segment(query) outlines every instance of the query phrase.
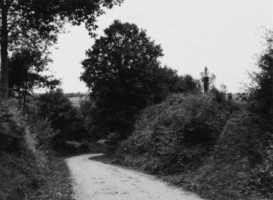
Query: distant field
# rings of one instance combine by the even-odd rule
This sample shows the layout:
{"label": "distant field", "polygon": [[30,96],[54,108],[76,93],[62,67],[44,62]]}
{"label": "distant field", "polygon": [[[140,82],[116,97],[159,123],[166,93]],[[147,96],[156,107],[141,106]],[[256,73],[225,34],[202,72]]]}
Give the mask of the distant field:
{"label": "distant field", "polygon": [[88,100],[88,96],[78,96],[74,97],[70,97],[69,99],[74,107],[79,107],[80,106],[80,102],[86,100]]}

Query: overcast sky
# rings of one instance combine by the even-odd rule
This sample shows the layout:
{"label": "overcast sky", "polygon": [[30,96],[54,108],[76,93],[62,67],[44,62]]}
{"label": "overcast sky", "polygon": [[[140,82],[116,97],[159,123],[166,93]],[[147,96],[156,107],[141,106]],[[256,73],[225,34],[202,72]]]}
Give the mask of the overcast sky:
{"label": "overcast sky", "polygon": [[[100,28],[96,31],[99,35],[103,34],[103,30],[109,26],[116,18],[124,22],[135,23],[138,27],[146,30],[148,36],[163,48],[164,55],[161,60],[162,64],[177,70],[179,75],[190,74],[195,78],[200,78],[200,73],[206,65],[210,71],[216,75],[216,85],[219,89],[219,84],[225,84],[229,92],[238,92],[243,84],[249,81],[247,71],[253,71],[257,55],[262,52],[262,36],[264,32],[263,27],[272,29],[273,21],[273,9],[272,0],[159,0],[124,0],[124,3],[119,7],[115,7],[97,20]],[[51,72],[58,78],[62,79],[64,92],[87,92],[84,82],[80,82],[79,77],[82,71],[80,62],[85,59],[85,51],[92,46],[94,40],[89,37],[87,31],[83,27],[75,27],[67,26],[67,33],[59,35],[59,40],[56,49],[52,49],[52,57],[54,62],[51,65]]]}

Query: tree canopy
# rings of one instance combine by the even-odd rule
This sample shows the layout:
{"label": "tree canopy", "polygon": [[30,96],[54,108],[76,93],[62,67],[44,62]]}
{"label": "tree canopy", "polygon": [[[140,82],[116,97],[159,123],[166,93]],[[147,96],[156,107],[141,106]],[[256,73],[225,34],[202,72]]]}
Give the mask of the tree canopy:
{"label": "tree canopy", "polygon": [[[104,13],[103,8],[112,8],[115,4],[119,4],[123,0],[104,0],[100,1],[88,0],[13,0],[2,0],[0,4],[1,26],[0,34],[1,42],[1,84],[0,97],[7,100],[8,94],[8,52],[19,46],[31,45],[38,45],[42,49],[55,42],[57,33],[61,30],[62,26],[65,22],[70,22],[74,25],[78,25],[84,22],[91,35],[93,34],[93,30],[97,27],[95,23],[97,17]],[[41,41],[37,44],[37,38]]]}
{"label": "tree canopy", "polygon": [[271,129],[272,132],[273,128],[273,125],[272,127],[273,121],[273,45],[273,33],[269,31],[269,33],[266,37],[267,47],[265,51],[261,55],[259,59],[257,64],[259,68],[259,72],[253,73],[252,76],[253,80],[253,84],[250,90],[250,105],[251,110],[258,114],[266,123],[264,126]]}
{"label": "tree canopy", "polygon": [[54,130],[57,130],[59,134],[56,137],[62,141],[69,140],[76,140],[80,141],[85,137],[86,131],[83,126],[83,122],[81,118],[78,114],[77,109],[73,107],[70,101],[63,93],[62,89],[56,89],[46,93],[39,96],[37,103],[38,112],[38,116],[50,122],[51,126]]}
{"label": "tree canopy", "polygon": [[94,132],[106,135],[112,132],[118,132],[124,139],[132,130],[134,121],[137,114],[140,110],[151,104],[160,102],[171,92],[182,90],[183,87],[179,87],[179,83],[184,82],[178,76],[175,71],[167,67],[162,68],[158,59],[163,55],[160,45],[155,44],[147,35],[145,31],[138,28],[135,24],[125,23],[116,20],[110,27],[105,30],[105,35],[96,40],[92,48],[87,51],[87,58],[82,63],[84,70],[81,78],[91,90],[91,97],[96,105],[93,111]]}
{"label": "tree canopy", "polygon": [[54,87],[59,84],[59,80],[54,79],[52,76],[44,75],[40,72],[44,72],[46,70],[46,66],[49,61],[47,57],[43,57],[43,53],[37,50],[26,49],[22,49],[19,51],[14,52],[10,59],[9,64],[9,86],[10,90],[9,91],[11,96],[16,98],[21,106],[25,107],[27,98],[35,88]]}

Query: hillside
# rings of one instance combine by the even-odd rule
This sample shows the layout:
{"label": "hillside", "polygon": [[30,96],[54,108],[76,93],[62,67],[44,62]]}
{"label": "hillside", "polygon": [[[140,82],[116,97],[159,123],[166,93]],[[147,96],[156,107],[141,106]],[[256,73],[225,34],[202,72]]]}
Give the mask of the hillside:
{"label": "hillside", "polygon": [[134,132],[128,139],[122,142],[115,154],[112,162],[142,170],[158,175],[165,180],[193,191],[208,199],[215,200],[235,200],[239,199],[246,200],[272,199],[272,192],[269,187],[273,182],[272,169],[272,146],[270,146],[273,140],[266,140],[271,143],[265,143],[267,136],[261,134],[262,129],[252,121],[251,115],[245,108],[245,104],[234,104],[225,100],[217,101],[213,94],[208,95],[202,94],[192,94],[190,95],[175,95],[160,104],[149,107],[145,109],[136,123]]}

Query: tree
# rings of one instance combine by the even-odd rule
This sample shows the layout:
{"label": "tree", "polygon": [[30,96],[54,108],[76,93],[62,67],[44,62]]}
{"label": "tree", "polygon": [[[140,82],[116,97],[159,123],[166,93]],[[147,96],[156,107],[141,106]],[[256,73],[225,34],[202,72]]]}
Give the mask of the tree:
{"label": "tree", "polygon": [[157,45],[147,36],[145,31],[141,30],[134,24],[126,23],[122,23],[116,20],[111,26],[104,31],[105,35],[96,40],[92,48],[87,51],[87,58],[82,63],[84,70],[81,78],[91,90],[91,99],[96,104],[92,111],[93,131],[101,137],[108,135],[111,132],[118,133],[122,139],[126,138],[133,128],[134,121],[140,110],[151,104],[160,102],[165,99],[168,94],[178,90],[178,84],[179,78],[175,71],[166,67],[162,68],[158,60],[163,54],[160,45]]}
{"label": "tree", "polygon": [[177,87],[175,91],[172,92],[175,93],[184,93],[196,91],[194,92],[200,92],[201,90],[201,82],[199,80],[195,80],[192,76],[187,74],[188,75],[182,76],[180,76],[176,87]]}
{"label": "tree", "polygon": [[23,110],[26,106],[26,101],[28,96],[31,96],[31,92],[36,88],[40,88],[47,87],[53,88],[60,83],[59,81],[50,76],[40,74],[46,70],[46,66],[49,61],[47,57],[43,57],[43,53],[37,50],[26,49],[22,49],[19,51],[14,52],[10,59],[9,64],[9,88],[10,95],[18,99],[19,105],[23,107]]}
{"label": "tree", "polygon": [[150,88],[151,88],[150,92],[149,103],[147,104],[155,104],[163,101],[168,96],[172,93],[187,93],[191,92],[196,91],[196,92],[201,91],[201,85],[199,81],[194,79],[191,75],[178,76],[177,71],[176,71],[166,66],[164,67],[158,67],[158,66],[153,69],[151,76],[147,79],[147,83]]}
{"label": "tree", "polygon": [[273,125],[272,127],[273,121],[273,46],[272,48],[273,42],[273,32],[269,32],[266,38],[267,43],[267,47],[264,53],[263,52],[258,61],[258,66],[260,71],[252,74],[252,78],[253,82],[252,86],[250,89],[250,95],[249,99],[250,103],[250,109],[255,113],[265,122],[263,126],[267,129],[273,130]]}
{"label": "tree", "polygon": [[149,85],[149,81],[154,78],[152,75],[155,68],[158,68],[159,64],[158,58],[163,55],[161,47],[148,38],[145,31],[141,30],[134,24],[126,23],[122,23],[116,20],[111,26],[104,31],[105,35],[95,41],[94,46],[86,52],[88,57],[82,62],[84,70],[81,78],[91,90],[91,98],[96,102],[96,109],[94,112],[94,122],[97,123],[94,130],[106,136],[109,132],[119,132],[124,137],[131,131],[135,115],[139,110],[145,107],[150,100],[152,89]]}
{"label": "tree", "polygon": [[70,101],[63,93],[61,89],[57,89],[41,95],[38,99],[38,104],[37,102],[38,110],[38,115],[42,118],[47,120],[51,125],[53,129],[58,131],[60,133],[56,136],[59,140],[59,142],[63,142],[66,140],[75,140],[82,141],[86,136],[86,130],[84,127],[84,122],[78,114],[77,109],[73,107]]}
{"label": "tree", "polygon": [[65,21],[69,21],[74,25],[78,25],[83,22],[92,36],[92,31],[97,27],[95,23],[96,21],[96,17],[104,13],[103,7],[110,8],[114,5],[119,3],[123,0],[104,0],[100,1],[88,0],[34,0],[3,0],[0,2],[1,34],[0,36],[1,40],[1,79],[0,98],[6,100],[8,97],[8,51],[11,51],[13,46],[14,47],[19,45],[24,46],[24,42],[29,42],[35,36],[39,36],[40,40],[43,41],[41,47],[46,46],[56,41],[56,35],[60,30]]}

